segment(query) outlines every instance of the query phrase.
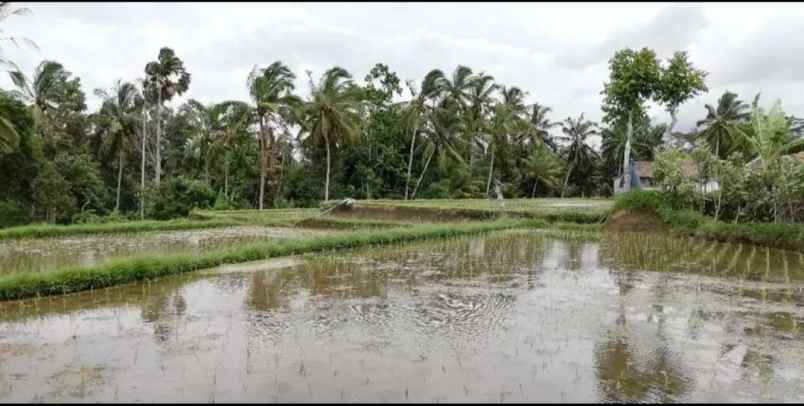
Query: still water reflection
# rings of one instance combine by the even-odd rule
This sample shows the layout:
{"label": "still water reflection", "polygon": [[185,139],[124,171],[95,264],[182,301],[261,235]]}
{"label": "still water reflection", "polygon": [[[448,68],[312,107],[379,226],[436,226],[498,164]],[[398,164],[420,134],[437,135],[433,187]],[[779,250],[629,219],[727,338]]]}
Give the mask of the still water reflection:
{"label": "still water reflection", "polygon": [[[634,247],[641,237],[612,237],[601,243],[556,240],[536,233],[510,232],[497,234],[277,260],[137,284],[67,296],[0,304],[0,401],[79,400],[122,401],[510,401],[804,401],[804,347],[801,267],[793,253],[768,250],[769,268],[758,273],[744,268],[759,266],[760,253],[739,247],[686,246],[684,240],[660,242],[659,236],[641,251]],[[717,271],[732,260],[726,255],[738,255],[734,269]]]}

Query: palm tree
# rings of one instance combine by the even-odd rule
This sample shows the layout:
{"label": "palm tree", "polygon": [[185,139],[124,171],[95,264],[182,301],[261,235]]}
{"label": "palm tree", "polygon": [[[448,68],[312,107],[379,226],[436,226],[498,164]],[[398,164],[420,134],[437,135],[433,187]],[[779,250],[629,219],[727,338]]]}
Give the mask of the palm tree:
{"label": "palm tree", "polygon": [[[0,115],[0,152],[4,152],[13,151],[19,143],[19,136],[14,125],[6,118]],[[0,27],[5,19],[13,15],[26,15],[30,14],[30,9],[26,8],[20,8],[12,9],[10,2],[0,2]],[[25,37],[19,38],[11,36],[5,36],[3,30],[0,28],[0,42],[7,41],[17,46],[20,41],[33,48],[38,49],[37,45],[31,40]],[[0,64],[10,68],[14,71],[20,71],[15,63],[2,55],[2,46],[0,46]]]}
{"label": "palm tree", "polygon": [[218,156],[222,153],[224,161],[224,197],[228,197],[230,154],[240,132],[248,127],[253,121],[254,110],[247,103],[239,101],[227,101],[214,105],[211,112],[212,119],[211,124],[211,141],[210,154],[213,158]]}
{"label": "palm tree", "polygon": [[62,84],[72,75],[58,62],[45,60],[41,62],[35,70],[32,80],[19,70],[9,72],[12,81],[17,89],[10,92],[12,95],[21,101],[32,105],[32,112],[35,124],[41,129],[47,116],[59,106],[57,101],[61,98],[63,91]]}
{"label": "palm tree", "polygon": [[135,84],[118,80],[111,92],[101,89],[96,89],[95,94],[104,100],[102,105],[97,115],[104,135],[103,140],[103,148],[108,156],[116,157],[118,162],[118,170],[115,207],[115,211],[119,210],[123,166],[125,154],[135,149],[135,140],[137,121],[136,117],[139,94]]}
{"label": "palm tree", "polygon": [[466,93],[469,103],[467,114],[468,124],[467,129],[470,131],[466,134],[469,147],[468,154],[471,162],[474,156],[473,152],[475,144],[481,144],[481,135],[486,129],[488,113],[491,109],[494,101],[493,94],[499,87],[494,82],[494,77],[481,73],[471,76],[468,81],[468,88]]}
{"label": "palm tree", "polygon": [[448,156],[452,157],[459,165],[467,165],[456,148],[455,143],[465,128],[465,123],[461,118],[457,111],[458,105],[444,105],[428,110],[427,114],[426,127],[421,130],[421,134],[425,136],[426,143],[424,147],[427,157],[424,167],[414,187],[411,197],[411,199],[415,199],[417,192],[434,156],[437,155],[442,158]]}
{"label": "palm tree", "polygon": [[532,147],[532,151],[527,157],[522,158],[523,174],[532,181],[531,198],[535,197],[538,184],[541,185],[544,189],[553,190],[557,189],[561,181],[562,163],[558,156],[544,144],[537,144]]}
{"label": "palm tree", "polygon": [[4,117],[0,117],[0,152],[10,152],[15,150],[19,142],[19,136],[17,132],[15,127],[12,122]]}
{"label": "palm tree", "polygon": [[185,147],[185,154],[189,157],[196,159],[203,164],[203,170],[205,182],[209,185],[209,150],[215,118],[213,112],[215,105],[207,106],[200,102],[194,99],[190,99],[182,108],[182,113],[187,114],[192,127],[198,130],[194,135],[187,139],[187,144]]}
{"label": "palm tree", "polygon": [[155,160],[156,164],[155,175],[155,181],[158,186],[161,178],[161,124],[162,116],[161,112],[164,101],[170,101],[174,96],[183,94],[188,89],[190,82],[190,74],[185,69],[182,60],[177,57],[172,49],[165,47],[160,50],[157,61],[153,61],[148,63],[145,68],[146,79],[150,96],[156,95],[157,105],[156,149]]}
{"label": "palm tree", "polygon": [[557,146],[550,136],[549,130],[560,125],[560,123],[554,122],[547,118],[547,114],[552,111],[552,108],[547,106],[543,106],[538,103],[534,103],[531,107],[529,116],[529,120],[532,126],[532,131],[525,134],[527,137],[529,142],[534,144],[539,142],[544,143],[550,147],[555,153],[557,150]]}
{"label": "palm tree", "polygon": [[568,166],[563,188],[562,193],[562,198],[566,191],[569,179],[573,170],[582,167],[589,167],[593,164],[593,159],[597,157],[597,153],[587,144],[587,138],[592,135],[597,134],[596,125],[595,123],[584,119],[582,114],[575,120],[568,118],[562,123],[562,128],[563,136],[559,136],[561,140],[569,141],[569,145],[565,149],[563,154]]}
{"label": "palm tree", "polygon": [[255,104],[256,117],[259,125],[260,169],[259,210],[263,210],[264,201],[266,177],[271,177],[271,207],[273,203],[275,187],[274,170],[275,140],[275,129],[285,127],[290,119],[292,109],[301,103],[299,98],[292,94],[295,76],[286,65],[280,61],[276,61],[269,66],[263,69],[255,67],[250,74],[247,81],[249,93]]}
{"label": "palm tree", "polygon": [[416,139],[419,135],[419,130],[425,123],[427,112],[434,107],[429,105],[426,102],[435,100],[443,90],[439,85],[439,81],[443,79],[444,75],[441,71],[436,69],[429,72],[425,77],[422,83],[421,89],[417,91],[412,82],[408,81],[407,85],[413,99],[402,104],[403,125],[407,128],[411,129],[411,142],[408,166],[405,187],[405,201],[409,196],[409,189],[413,162],[415,143]]}
{"label": "palm tree", "polygon": [[[3,21],[7,18],[13,15],[19,16],[32,14],[29,8],[21,8],[11,9],[11,3],[3,1],[4,2],[0,2],[0,26],[3,26]],[[35,42],[25,37],[6,36],[4,31],[0,28],[0,42],[9,42],[18,47],[19,46],[19,41],[32,48],[39,49]],[[4,65],[14,71],[18,71],[20,70],[14,62],[6,58],[2,54],[2,46],[0,46],[0,65]]]}
{"label": "palm tree", "polygon": [[718,101],[717,109],[707,103],[705,106],[707,113],[707,117],[697,122],[698,127],[704,126],[703,130],[698,133],[698,137],[705,140],[710,146],[717,157],[722,158],[728,155],[735,143],[740,141],[745,137],[745,133],[740,128],[739,124],[747,122],[750,118],[749,106],[737,98],[738,96],[734,93],[726,91]]}
{"label": "palm tree", "polygon": [[303,118],[300,137],[324,143],[326,149],[327,165],[324,192],[324,200],[329,201],[329,190],[331,163],[331,147],[342,143],[354,141],[359,135],[360,110],[362,103],[362,95],[352,81],[352,77],[345,69],[336,66],[325,72],[317,85],[310,79],[311,95],[310,99],[304,103],[301,114]]}

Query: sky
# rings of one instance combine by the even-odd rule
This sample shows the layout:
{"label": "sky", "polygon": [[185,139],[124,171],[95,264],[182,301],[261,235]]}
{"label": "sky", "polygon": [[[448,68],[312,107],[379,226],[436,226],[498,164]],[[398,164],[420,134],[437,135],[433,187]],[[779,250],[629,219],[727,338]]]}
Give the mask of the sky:
{"label": "sky", "polygon": [[[608,76],[608,61],[617,49],[651,47],[662,58],[669,58],[675,50],[687,51],[693,64],[708,72],[709,92],[681,106],[677,130],[688,131],[705,115],[704,104],[714,104],[726,89],[734,92],[749,103],[758,91],[765,106],[779,98],[786,113],[804,117],[804,4],[780,3],[683,3],[554,3],[219,3],[27,3],[31,15],[8,17],[1,28],[5,34],[32,39],[40,50],[3,44],[3,53],[30,75],[41,60],[56,60],[80,78],[91,110],[101,103],[92,90],[112,87],[116,79],[131,80],[143,77],[145,63],[156,59],[160,47],[169,46],[183,61],[192,78],[188,93],[172,102],[173,106],[191,97],[205,103],[234,99],[247,100],[246,78],[254,65],[265,66],[280,59],[297,74],[297,90],[302,96],[308,93],[307,69],[316,77],[335,64],[345,68],[360,82],[376,62],[385,63],[404,80],[412,79],[418,84],[428,71],[437,67],[450,74],[459,63],[489,74],[500,84],[519,87],[528,92],[527,100],[553,107],[553,121],[581,114],[597,122],[602,118],[600,93]],[[649,113],[657,122],[669,122],[669,115],[656,106]],[[3,75],[0,87],[10,89],[11,81]]]}

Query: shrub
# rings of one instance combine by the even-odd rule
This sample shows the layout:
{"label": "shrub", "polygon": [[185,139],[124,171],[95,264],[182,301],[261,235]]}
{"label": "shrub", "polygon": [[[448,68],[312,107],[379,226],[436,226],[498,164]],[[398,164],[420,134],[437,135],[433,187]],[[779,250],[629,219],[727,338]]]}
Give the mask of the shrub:
{"label": "shrub", "polygon": [[0,227],[8,227],[17,225],[26,224],[32,221],[31,214],[31,210],[19,202],[11,199],[8,199],[0,201]]}
{"label": "shrub", "polygon": [[641,190],[637,189],[618,195],[616,198],[614,206],[615,210],[625,209],[644,210],[658,210],[664,208],[673,208],[665,193],[659,191]]}
{"label": "shrub", "polygon": [[156,190],[150,192],[151,197],[145,201],[149,202],[148,212],[148,216],[157,219],[162,220],[188,216],[191,210],[195,208],[205,209],[210,208],[215,201],[216,197],[215,195],[204,182],[194,180],[184,177],[179,176],[171,179],[164,183]]}

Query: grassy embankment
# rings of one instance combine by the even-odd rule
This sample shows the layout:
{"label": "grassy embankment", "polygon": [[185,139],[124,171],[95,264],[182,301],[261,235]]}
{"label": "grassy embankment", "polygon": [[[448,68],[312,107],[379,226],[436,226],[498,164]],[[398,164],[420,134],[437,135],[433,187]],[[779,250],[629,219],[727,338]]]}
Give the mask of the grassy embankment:
{"label": "grassy embankment", "polygon": [[404,201],[394,200],[371,200],[357,201],[355,206],[357,210],[364,209],[383,209],[387,211],[396,210],[409,213],[415,216],[417,211],[423,215],[442,215],[446,217],[462,217],[474,219],[491,219],[504,216],[546,220],[550,222],[561,222],[586,224],[601,223],[605,220],[611,209],[613,201],[609,199],[586,199],[540,198],[538,199],[506,199],[501,202],[490,199],[439,199]]}
{"label": "grassy embankment", "polygon": [[39,224],[22,226],[0,229],[0,240],[28,238],[40,238],[75,235],[121,233],[127,233],[157,231],[167,231],[200,229],[233,226],[240,224],[236,221],[225,219],[218,219],[207,221],[196,221],[181,219],[166,221],[140,221],[90,224],[57,225]]}
{"label": "grassy embankment", "polygon": [[311,252],[404,242],[418,240],[480,233],[513,228],[535,228],[547,226],[544,221],[505,218],[490,222],[473,222],[458,224],[428,224],[379,230],[363,231],[304,239],[277,240],[251,243],[242,246],[210,251],[201,255],[182,254],[158,257],[142,256],[118,260],[92,267],[73,267],[45,273],[21,273],[0,278],[0,300],[13,300],[27,297],[53,295],[94,289],[192,271],[227,264],[244,262]]}
{"label": "grassy embankment", "polygon": [[691,210],[675,210],[668,205],[660,192],[652,191],[633,191],[619,196],[614,205],[614,211],[627,210],[639,212],[655,213],[674,233],[717,241],[746,243],[771,247],[804,251],[804,225],[800,224],[768,223],[728,223],[720,221],[716,221],[712,218]]}

